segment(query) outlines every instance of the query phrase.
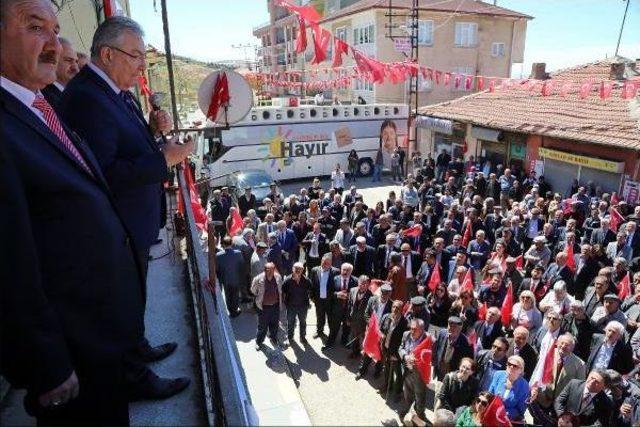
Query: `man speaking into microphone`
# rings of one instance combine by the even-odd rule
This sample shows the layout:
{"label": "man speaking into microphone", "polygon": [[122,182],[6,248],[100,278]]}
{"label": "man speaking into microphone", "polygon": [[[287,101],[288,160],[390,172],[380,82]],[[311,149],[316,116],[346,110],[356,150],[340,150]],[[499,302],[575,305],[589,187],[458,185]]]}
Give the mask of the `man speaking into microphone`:
{"label": "man speaking into microphone", "polygon": [[[194,147],[192,139],[180,146],[176,135],[159,149],[157,139],[172,129],[172,120],[166,111],[152,111],[147,122],[137,102],[130,91],[146,68],[143,29],[128,17],[114,16],[101,23],[94,34],[91,50],[91,60],[65,88],[61,104],[61,113],[65,122],[87,141],[95,155],[115,197],[116,203],[133,238],[146,279],[150,248],[157,238],[160,227],[162,184],[167,178],[167,168],[184,160]],[[153,348],[145,338],[134,354],[127,358],[126,376],[131,400],[164,398],[174,395],[188,386],[188,378],[159,378],[143,363],[164,359],[176,349],[177,345],[174,341]]]}

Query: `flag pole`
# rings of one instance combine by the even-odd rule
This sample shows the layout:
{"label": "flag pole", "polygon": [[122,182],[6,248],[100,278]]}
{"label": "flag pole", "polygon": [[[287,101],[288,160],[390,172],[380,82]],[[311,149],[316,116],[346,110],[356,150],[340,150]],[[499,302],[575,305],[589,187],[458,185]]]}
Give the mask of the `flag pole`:
{"label": "flag pole", "polygon": [[163,27],[165,54],[167,64],[170,93],[170,101],[175,132],[179,127],[179,120],[176,102],[176,97],[175,88],[173,67],[168,18],[168,14],[166,0],[161,0],[161,11]]}

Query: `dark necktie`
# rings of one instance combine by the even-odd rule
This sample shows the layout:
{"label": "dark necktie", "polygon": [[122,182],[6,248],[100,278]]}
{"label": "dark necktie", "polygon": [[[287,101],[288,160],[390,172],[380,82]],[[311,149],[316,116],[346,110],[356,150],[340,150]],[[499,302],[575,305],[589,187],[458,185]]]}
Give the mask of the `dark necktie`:
{"label": "dark necktie", "polygon": [[123,100],[130,112],[143,127],[147,128],[147,124],[144,120],[144,117],[139,107],[133,98],[132,94],[128,91],[121,91],[120,96]]}

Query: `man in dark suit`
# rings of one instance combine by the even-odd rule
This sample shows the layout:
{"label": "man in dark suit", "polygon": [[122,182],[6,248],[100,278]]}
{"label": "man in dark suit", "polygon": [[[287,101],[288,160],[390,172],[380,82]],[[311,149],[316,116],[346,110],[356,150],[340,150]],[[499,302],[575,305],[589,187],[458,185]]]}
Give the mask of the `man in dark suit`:
{"label": "man in dark suit", "polygon": [[577,299],[582,300],[586,289],[596,276],[599,269],[599,264],[592,256],[592,247],[586,243],[581,246],[581,253],[575,255],[575,260],[576,270],[572,287],[566,290]]}
{"label": "man in dark suit", "polygon": [[58,20],[49,0],[3,1],[0,5],[0,37],[2,41],[0,89],[0,195],[3,201],[0,228],[3,241],[0,268],[0,345],[2,361],[0,372],[14,388],[27,390],[24,406],[40,425],[129,425],[127,392],[122,379],[122,360],[124,353],[138,343],[143,334],[142,277],[135,256],[135,249],[95,158],[87,146],[63,123],[39,91],[55,80],[56,61],[61,49],[58,39]]}
{"label": "man in dark suit", "polygon": [[600,228],[595,229],[591,234],[590,243],[592,246],[596,244],[600,244],[605,249],[608,243],[616,241],[616,235],[610,228],[610,222],[609,218],[603,218],[600,223]]}
{"label": "man in dark suit", "polygon": [[367,321],[366,310],[369,300],[373,295],[369,288],[370,280],[367,275],[358,277],[358,286],[353,288],[349,291],[347,311],[347,316],[353,337],[352,342],[350,358],[355,359],[359,357],[361,350],[361,346],[368,323]]}
{"label": "man in dark suit", "polygon": [[[118,209],[132,234],[146,281],[150,247],[156,242],[161,220],[162,183],[167,179],[167,168],[182,161],[193,150],[193,141],[180,146],[176,137],[172,138],[160,152],[154,136],[171,129],[171,122],[167,112],[153,111],[148,125],[130,90],[137,82],[138,77],[145,68],[144,56],[145,50],[141,29],[137,23],[129,18],[118,16],[107,19],[99,26],[94,35],[91,52],[92,61],[66,85],[60,108],[64,120],[89,143],[114,194]],[[152,348],[147,340],[143,339],[127,371],[128,381],[134,385],[131,398],[160,398],[177,393],[188,385],[188,378],[162,379],[141,363],[159,360],[171,354],[178,346],[174,341]]]}
{"label": "man in dark suit", "polygon": [[247,214],[248,211],[252,209],[256,209],[256,198],[254,194],[252,194],[250,185],[244,189],[245,193],[238,198],[238,206],[240,211],[240,215],[244,218]]}
{"label": "man in dark suit", "polygon": [[523,326],[519,326],[514,330],[513,337],[513,345],[511,345],[507,356],[518,355],[525,361],[525,366],[523,375],[525,379],[529,380],[537,363],[538,355],[537,351],[528,343],[529,335],[529,330]]}
{"label": "man in dark suit", "polygon": [[386,236],[386,243],[378,246],[376,250],[375,259],[375,277],[382,278],[386,278],[388,274],[390,263],[391,255],[396,252],[399,252],[399,248],[395,245],[397,240],[397,236],[395,233],[391,233]]}
{"label": "man in dark suit", "polygon": [[304,248],[306,257],[307,271],[311,274],[312,269],[320,265],[320,260],[322,255],[328,252],[328,242],[326,236],[321,231],[321,225],[316,221],[313,226],[313,230],[306,235],[302,241],[302,244]]}
{"label": "man in dark suit", "polygon": [[[402,301],[393,302],[390,298],[392,288],[390,284],[385,283],[380,286],[380,295],[374,295],[368,301],[365,311],[365,320],[367,324],[373,314],[377,317],[380,331],[384,334],[390,333],[392,328],[398,327],[397,335],[389,338],[389,346],[384,347],[385,341],[381,342],[381,348],[383,352],[387,349],[390,350],[384,356],[386,361],[386,356],[393,354],[397,356],[397,351],[402,335],[407,327],[406,320],[402,314],[402,309],[403,305]],[[356,375],[356,380],[360,379],[366,372],[372,360],[368,355],[364,354],[357,374]],[[375,363],[374,378],[378,377],[382,371],[384,362],[380,361]],[[399,310],[393,310],[394,305],[399,306]],[[393,311],[393,318],[386,320]]]}
{"label": "man in dark suit", "polygon": [[343,263],[341,267],[340,274],[334,278],[333,287],[331,294],[331,314],[329,320],[330,333],[325,345],[321,348],[324,350],[332,348],[334,344],[341,327],[342,327],[341,343],[346,346],[351,331],[346,319],[348,295],[351,288],[357,286],[357,280],[352,276],[353,266],[348,263]]}
{"label": "man in dark suit", "polygon": [[433,356],[433,366],[436,379],[441,381],[447,373],[456,370],[459,365],[460,361],[463,357],[473,358],[473,350],[467,339],[462,333],[462,319],[456,316],[451,316],[448,320],[448,325],[447,329],[441,329],[438,334],[434,345]]}
{"label": "man in dark suit", "polygon": [[479,351],[476,360],[476,369],[475,376],[478,382],[481,391],[486,391],[491,383],[494,372],[506,369],[507,358],[507,354],[510,346],[508,340],[503,337],[497,337],[491,344],[489,349]]}
{"label": "man in dark suit", "polygon": [[69,81],[79,72],[78,61],[78,56],[69,40],[59,36],[60,43],[62,46],[62,51],[58,60],[56,72],[56,80],[42,89],[42,93],[51,106],[57,111],[59,111],[60,104],[62,97],[62,92]]}
{"label": "man in dark suit", "polygon": [[477,337],[479,349],[489,350],[494,342],[496,338],[504,336],[502,325],[500,321],[500,309],[496,307],[491,307],[487,310],[486,319],[484,320],[479,320],[475,323],[474,328]]}
{"label": "man in dark suit", "polygon": [[374,277],[375,265],[375,250],[366,243],[366,238],[362,236],[358,236],[356,239],[356,244],[350,247],[348,255],[349,261],[353,266],[353,274],[357,277],[364,274],[370,277]]}
{"label": "man in dark suit", "polygon": [[589,374],[586,380],[572,379],[559,394],[554,403],[555,412],[558,417],[568,412],[575,414],[579,417],[580,425],[599,426],[607,426],[611,425],[611,417],[613,408],[613,404],[605,392],[608,381],[608,376],[604,371],[598,370],[592,370]]}
{"label": "man in dark suit", "polygon": [[[555,258],[556,262],[550,264],[545,271],[542,277],[542,281],[548,290],[552,289],[554,284],[559,281],[564,281],[567,285],[567,289],[573,289],[573,273],[567,264],[567,254],[564,252],[559,252]],[[541,297],[537,294],[536,297],[540,302]]]}
{"label": "man in dark suit", "polygon": [[341,273],[338,269],[331,266],[332,260],[331,254],[325,254],[322,258],[319,266],[313,268],[309,276],[312,284],[311,296],[315,306],[317,325],[316,332],[313,337],[317,338],[324,335],[324,325],[331,322],[331,304],[335,277]]}
{"label": "man in dark suit", "polygon": [[290,274],[293,263],[298,260],[297,259],[298,241],[293,230],[287,228],[287,223],[283,220],[279,220],[276,225],[278,230],[277,233],[277,240],[281,247],[283,256],[283,271],[279,272],[284,276]]}
{"label": "man in dark suit", "polygon": [[222,268],[216,268],[216,274],[218,279],[222,284],[224,288],[226,305],[231,317],[237,317],[241,312],[238,306],[239,300],[240,290],[245,283],[246,277],[243,272],[244,268],[244,259],[240,250],[232,248],[232,238],[226,235],[221,241],[222,250],[216,254],[216,264]]}
{"label": "man in dark suit", "polygon": [[605,334],[594,335],[592,340],[591,351],[586,362],[586,370],[599,369],[614,369],[624,375],[628,373],[634,367],[632,351],[630,346],[625,342],[624,335],[624,326],[620,323],[616,321],[611,321],[605,328]]}

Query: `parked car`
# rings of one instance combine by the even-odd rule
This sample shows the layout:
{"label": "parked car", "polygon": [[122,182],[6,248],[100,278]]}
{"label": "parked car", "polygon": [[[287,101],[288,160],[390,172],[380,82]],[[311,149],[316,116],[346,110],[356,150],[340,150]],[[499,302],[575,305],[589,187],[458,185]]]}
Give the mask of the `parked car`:
{"label": "parked car", "polygon": [[251,187],[252,191],[256,198],[256,210],[259,217],[263,218],[266,213],[263,205],[263,201],[270,191],[270,184],[274,182],[273,177],[263,170],[253,169],[244,171],[237,171],[232,173],[227,176],[226,184],[229,188],[235,202],[243,195],[246,187]]}

